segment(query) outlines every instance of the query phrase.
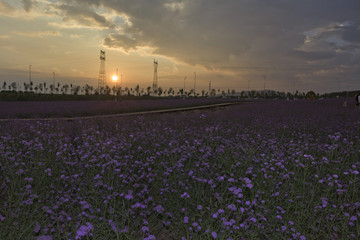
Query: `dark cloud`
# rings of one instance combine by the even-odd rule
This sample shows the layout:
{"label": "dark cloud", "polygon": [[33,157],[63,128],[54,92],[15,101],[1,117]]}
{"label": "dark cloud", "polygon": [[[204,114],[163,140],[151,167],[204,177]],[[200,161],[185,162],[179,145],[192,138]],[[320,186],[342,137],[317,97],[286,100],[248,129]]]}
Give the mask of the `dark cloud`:
{"label": "dark cloud", "polygon": [[360,20],[352,22],[351,22],[346,25],[342,27],[342,37],[344,40],[349,42],[352,43],[360,44]]}
{"label": "dark cloud", "polygon": [[[350,20],[355,17],[355,10],[360,4],[356,1],[347,1],[347,5],[337,1],[290,1],[280,0],[271,2],[263,1],[231,1],[223,2],[214,0],[182,1],[168,1],[166,6],[163,1],[107,1],[91,1],[92,5],[104,6],[115,10],[120,13],[129,15],[132,25],[125,28],[123,34],[114,34],[104,40],[104,44],[113,47],[127,50],[146,45],[154,48],[154,53],[172,57],[191,64],[200,64],[206,66],[225,64],[234,64],[230,56],[236,56],[237,61],[235,64],[244,64],[244,62],[275,64],[289,61],[288,57],[295,61],[310,60],[321,60],[335,57],[335,53],[331,53],[330,49],[311,49],[311,51],[295,51],[304,44],[305,37],[304,32],[326,26],[332,23]],[[328,48],[331,43],[322,41]],[[350,38],[350,31],[343,38]],[[128,33],[132,38],[125,37]],[[168,7],[174,5],[174,10]],[[292,56],[287,53],[293,51]],[[176,10],[176,6],[182,7]],[[300,59],[292,59],[296,56]]]}
{"label": "dark cloud", "polygon": [[120,48],[120,47],[126,52],[128,52],[132,50],[136,50],[139,44],[138,43],[136,40],[128,36],[120,34],[111,34],[109,37],[104,39],[104,44],[109,47],[112,48]]}
{"label": "dark cloud", "polygon": [[72,20],[84,26],[92,27],[111,28],[115,28],[116,26],[115,24],[110,21],[107,20],[104,16],[100,15],[85,5],[81,5],[75,4],[77,5],[60,4],[62,5],[54,5],[55,9],[57,9],[59,15],[63,16],[63,20],[66,21],[70,21]]}
{"label": "dark cloud", "polygon": [[289,54],[297,58],[301,58],[310,61],[323,60],[327,60],[335,57],[335,53],[331,52],[322,51],[306,52],[307,51],[294,50]]}
{"label": "dark cloud", "polygon": [[37,1],[27,0],[22,0],[23,5],[24,9],[26,12],[30,12],[33,7],[33,6],[36,2]]}

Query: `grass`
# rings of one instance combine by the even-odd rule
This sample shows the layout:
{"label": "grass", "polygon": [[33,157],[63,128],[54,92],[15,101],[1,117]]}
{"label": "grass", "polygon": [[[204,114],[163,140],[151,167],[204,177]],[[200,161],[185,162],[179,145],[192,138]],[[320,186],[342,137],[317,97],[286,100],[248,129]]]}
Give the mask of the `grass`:
{"label": "grass", "polygon": [[[36,121],[0,123],[1,186],[0,197],[0,239],[215,239],[259,239],[358,239],[360,232],[359,226],[360,210],[359,176],[360,158],[358,110],[354,109],[343,109],[332,103],[278,101],[265,104],[238,105],[215,111],[197,111],[181,113],[101,119],[51,122]],[[342,121],[343,114],[348,116],[347,121]],[[335,111],[338,117],[333,117]]]}

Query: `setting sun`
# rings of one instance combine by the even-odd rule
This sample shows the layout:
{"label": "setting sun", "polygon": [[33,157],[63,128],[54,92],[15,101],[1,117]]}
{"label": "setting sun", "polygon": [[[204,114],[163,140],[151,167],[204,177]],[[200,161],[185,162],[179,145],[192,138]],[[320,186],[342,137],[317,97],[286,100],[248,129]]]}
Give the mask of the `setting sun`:
{"label": "setting sun", "polygon": [[119,78],[115,75],[114,76],[113,74],[112,79],[115,83],[118,79]]}

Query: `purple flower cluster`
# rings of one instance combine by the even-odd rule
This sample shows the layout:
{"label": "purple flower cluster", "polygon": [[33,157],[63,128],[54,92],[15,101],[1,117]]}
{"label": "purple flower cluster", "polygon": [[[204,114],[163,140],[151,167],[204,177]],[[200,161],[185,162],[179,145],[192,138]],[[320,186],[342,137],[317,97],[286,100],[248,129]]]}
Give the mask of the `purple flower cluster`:
{"label": "purple flower cluster", "polygon": [[91,223],[87,222],[86,225],[84,225],[80,226],[80,227],[77,232],[76,235],[75,239],[84,239],[82,238],[88,235],[91,236],[93,235],[89,232],[94,229],[93,225]]}

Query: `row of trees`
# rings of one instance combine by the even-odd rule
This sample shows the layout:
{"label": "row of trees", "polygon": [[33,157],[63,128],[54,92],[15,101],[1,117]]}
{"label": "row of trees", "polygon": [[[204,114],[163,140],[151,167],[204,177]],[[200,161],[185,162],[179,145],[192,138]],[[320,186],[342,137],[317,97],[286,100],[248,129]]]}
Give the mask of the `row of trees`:
{"label": "row of trees", "polygon": [[[175,88],[170,87],[166,89],[159,87],[154,90],[149,86],[145,88],[141,88],[138,84],[135,88],[127,87],[122,88],[115,86],[112,87],[106,86],[99,89],[87,84],[83,86],[80,86],[72,84],[66,84],[62,85],[59,83],[53,84],[49,84],[45,82],[34,84],[33,82],[20,84],[15,82],[8,84],[5,80],[0,89],[1,91],[24,92],[31,92],[39,94],[54,94],[77,95],[105,95],[128,96],[152,96],[195,97],[230,97],[253,98],[305,98],[308,96],[303,92],[296,91],[295,93],[275,91],[271,90],[255,91],[256,90],[238,92],[229,89],[225,90],[217,89],[212,89],[208,91],[203,90],[197,91],[193,89],[187,90],[181,88],[176,90]],[[319,97],[318,93],[315,97]]]}
{"label": "row of trees", "polygon": [[77,94],[81,89],[81,87],[79,86],[73,86],[72,84],[68,84],[62,85],[60,88],[60,83],[56,84],[50,84],[50,85],[45,82],[34,85],[33,82],[20,84],[13,81],[10,85],[9,83],[8,85],[6,81],[4,81],[1,88],[2,91],[13,91],[17,92],[22,91],[28,92],[43,93],[55,93],[60,94],[60,93],[64,94],[75,93]]}
{"label": "row of trees", "polygon": [[[150,96],[150,95],[157,96],[204,96],[214,96],[221,93],[225,95],[225,91],[217,90],[213,89],[209,92],[202,90],[200,92],[196,92],[192,89],[188,91],[181,89],[176,90],[172,87],[165,89],[159,87],[154,90],[149,86],[146,88],[140,88],[139,84],[135,88],[127,87],[122,88],[114,86],[112,87],[106,86],[99,89],[95,88],[88,84],[81,86],[70,84],[59,85],[61,83],[53,84],[49,84],[45,82],[36,84],[32,83],[34,82],[20,84],[15,82],[9,84],[5,81],[4,81],[0,90],[3,91],[28,92],[40,93],[45,94],[71,94],[76,95],[80,94],[85,95],[120,95],[143,96],[145,95]],[[232,90],[231,93],[235,95],[235,90]],[[230,90],[227,91],[230,93]]]}

